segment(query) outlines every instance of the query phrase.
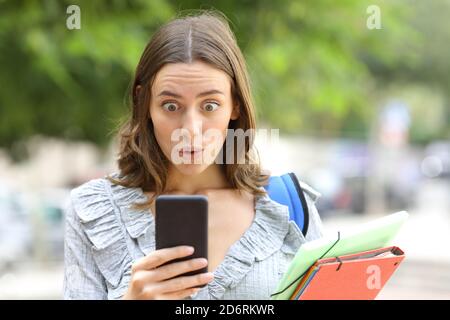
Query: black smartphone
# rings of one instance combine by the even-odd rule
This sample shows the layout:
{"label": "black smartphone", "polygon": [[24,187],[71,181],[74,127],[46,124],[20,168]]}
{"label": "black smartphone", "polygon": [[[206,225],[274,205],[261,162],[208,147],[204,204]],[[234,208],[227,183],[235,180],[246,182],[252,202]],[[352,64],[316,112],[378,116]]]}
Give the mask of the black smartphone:
{"label": "black smartphone", "polygon": [[[156,222],[155,231],[156,250],[184,245],[195,247],[193,255],[173,260],[167,263],[177,262],[197,258],[208,258],[208,197],[200,195],[161,195],[156,198],[155,213],[155,218]],[[188,272],[179,276],[188,276],[206,272],[208,271],[207,266],[204,268]]]}

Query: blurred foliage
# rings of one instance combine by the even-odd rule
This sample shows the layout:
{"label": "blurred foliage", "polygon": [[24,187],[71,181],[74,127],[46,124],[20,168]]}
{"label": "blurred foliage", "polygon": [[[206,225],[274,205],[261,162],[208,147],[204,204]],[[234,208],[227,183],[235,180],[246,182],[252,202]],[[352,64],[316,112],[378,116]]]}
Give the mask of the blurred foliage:
{"label": "blurred foliage", "polygon": [[153,31],[162,23],[172,16],[173,10],[165,1],[86,1],[79,4],[81,8],[81,30],[68,30],[66,26],[67,13],[66,8],[73,3],[58,1],[5,1],[1,4],[0,31],[1,68],[0,83],[0,145],[14,148],[13,143],[36,133],[51,136],[61,136],[68,139],[87,139],[104,146],[110,139],[109,132],[114,125],[116,119],[125,112],[124,103],[125,92],[140,54]]}
{"label": "blurred foliage", "polygon": [[402,62],[396,65],[377,64],[371,65],[371,71],[380,82],[398,88],[397,93],[412,106],[413,121],[411,131],[411,138],[413,142],[425,144],[433,140],[450,139],[450,22],[448,18],[450,14],[450,0],[434,0],[430,1],[410,0],[405,3],[414,8],[409,19],[411,28],[420,33],[421,39],[414,47],[404,47],[403,50],[415,51],[416,56],[412,63]]}
{"label": "blurred foliage", "polygon": [[[35,134],[62,137],[68,139],[86,139],[105,147],[118,120],[127,113],[126,95],[135,67],[144,48],[156,28],[182,11],[192,9],[217,9],[227,14],[249,66],[261,124],[279,128],[284,132],[365,138],[376,111],[379,92],[388,82],[403,81],[432,85],[445,96],[446,116],[450,116],[448,111],[450,78],[449,65],[450,28],[447,17],[450,13],[450,1],[407,1],[349,0],[261,1],[239,0],[201,1],[142,0],[114,1],[99,0],[91,1],[0,1],[0,145],[15,151],[17,143]],[[368,30],[366,8],[374,3],[381,8],[382,30]],[[81,7],[81,30],[66,29],[67,8],[72,3]],[[448,134],[448,125],[434,135]]]}

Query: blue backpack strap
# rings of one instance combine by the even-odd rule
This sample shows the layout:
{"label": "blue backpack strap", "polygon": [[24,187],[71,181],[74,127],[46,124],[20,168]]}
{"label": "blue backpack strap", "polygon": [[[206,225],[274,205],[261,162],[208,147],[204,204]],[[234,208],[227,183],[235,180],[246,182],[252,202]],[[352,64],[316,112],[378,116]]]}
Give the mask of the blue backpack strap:
{"label": "blue backpack strap", "polygon": [[309,212],[304,194],[299,182],[295,174],[291,172],[292,173],[287,173],[280,176],[271,176],[269,179],[269,183],[264,187],[271,199],[281,204],[288,206],[289,210],[290,219],[294,221],[299,227],[305,237],[308,229],[309,221]]}

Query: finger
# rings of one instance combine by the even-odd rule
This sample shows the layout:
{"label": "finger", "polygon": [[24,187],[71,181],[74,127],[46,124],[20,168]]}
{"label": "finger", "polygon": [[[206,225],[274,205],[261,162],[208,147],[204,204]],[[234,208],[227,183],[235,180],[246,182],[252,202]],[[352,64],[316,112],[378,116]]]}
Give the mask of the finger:
{"label": "finger", "polygon": [[199,258],[195,259],[191,259],[186,261],[171,263],[167,265],[162,266],[154,270],[153,276],[154,281],[162,281],[168,279],[170,279],[188,272],[200,269],[206,267],[208,263],[207,259],[203,258]]}
{"label": "finger", "polygon": [[162,293],[168,293],[182,290],[198,286],[204,285],[210,282],[215,277],[211,271],[207,273],[203,273],[191,276],[183,276],[161,282],[155,284],[155,291]]}
{"label": "finger", "polygon": [[137,261],[133,266],[133,271],[142,270],[150,270],[156,268],[165,263],[172,260],[183,257],[189,256],[193,254],[193,247],[185,246],[178,246],[171,248],[167,248],[154,251],[153,252]]}
{"label": "finger", "polygon": [[170,279],[188,272],[200,269],[207,266],[207,260],[204,258],[199,258],[195,259],[191,259],[186,261],[170,263],[166,265],[150,270],[140,270],[136,271],[134,275],[134,279],[135,283],[139,283],[142,288],[147,284],[149,284],[164,281]]}

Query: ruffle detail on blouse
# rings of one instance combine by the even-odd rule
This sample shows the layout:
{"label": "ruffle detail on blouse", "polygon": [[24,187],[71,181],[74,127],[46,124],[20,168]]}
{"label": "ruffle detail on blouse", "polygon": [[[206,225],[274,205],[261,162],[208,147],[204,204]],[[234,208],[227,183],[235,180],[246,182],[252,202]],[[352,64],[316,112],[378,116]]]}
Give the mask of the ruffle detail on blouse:
{"label": "ruffle detail on blouse", "polygon": [[[135,239],[144,256],[154,250],[155,246],[154,229],[155,231],[155,222],[150,210],[133,208],[132,205],[136,203],[143,203],[147,201],[148,197],[143,192],[141,188],[134,188],[124,187],[120,185],[111,184],[111,193],[115,203],[116,203],[121,216],[122,221],[127,231],[131,238]],[[115,178],[118,178],[118,173],[110,175]]]}
{"label": "ruffle detail on blouse", "polygon": [[[301,242],[295,229],[289,221],[289,216],[288,207],[280,204],[272,200],[266,195],[255,195],[255,214],[254,221],[241,238],[231,246],[223,261],[214,272],[215,277],[207,286],[209,293],[211,299],[220,299],[224,294],[227,289],[232,288],[239,284],[250,270],[251,272],[254,262],[264,260],[281,249],[292,251],[300,246]],[[202,297],[203,290],[201,290],[198,295]]]}
{"label": "ruffle detail on blouse", "polygon": [[80,219],[83,226],[83,230],[92,244],[93,256],[98,267],[105,279],[110,285],[114,291],[119,291],[122,278],[127,275],[121,271],[131,269],[132,259],[128,250],[123,227],[119,222],[112,200],[108,191],[109,185],[107,180],[103,179],[94,179],[72,190],[71,195],[75,211]]}

